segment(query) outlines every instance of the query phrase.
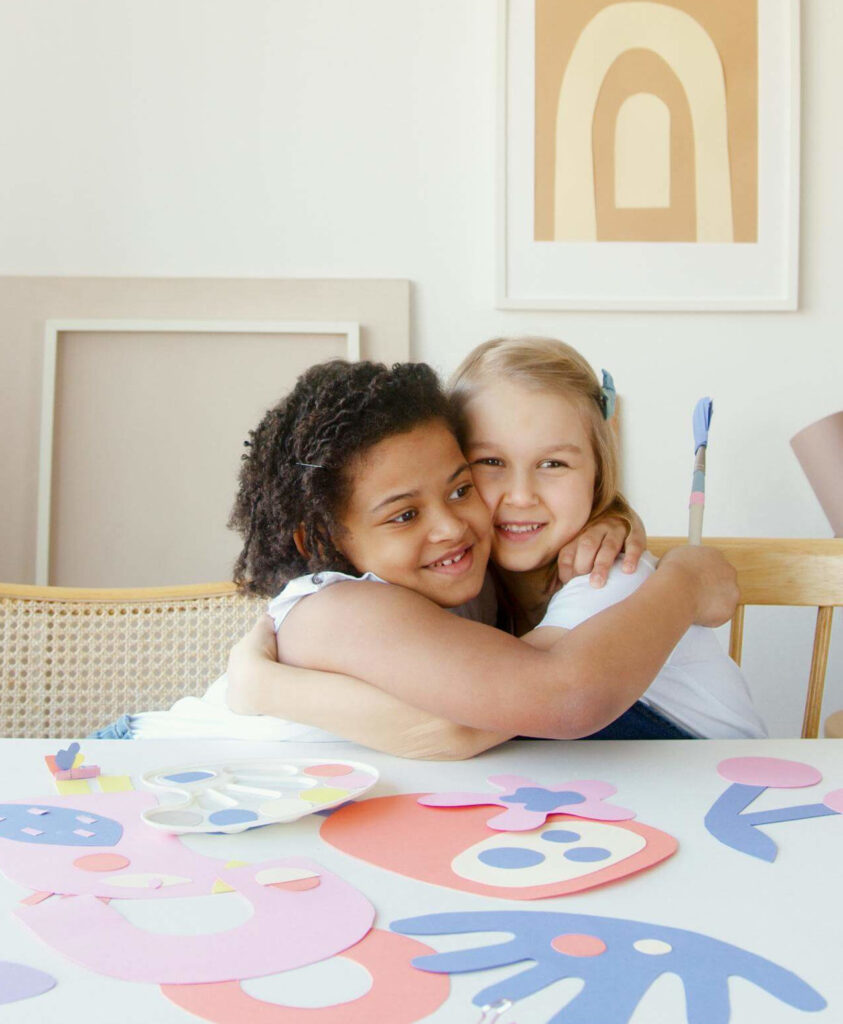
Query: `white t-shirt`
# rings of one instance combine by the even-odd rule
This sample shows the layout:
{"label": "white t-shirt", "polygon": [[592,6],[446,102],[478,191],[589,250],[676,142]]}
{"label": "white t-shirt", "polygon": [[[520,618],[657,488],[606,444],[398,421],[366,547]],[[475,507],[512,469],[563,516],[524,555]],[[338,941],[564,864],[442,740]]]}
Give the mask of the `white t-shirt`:
{"label": "white t-shirt", "polygon": [[[222,738],[264,741],[329,742],[342,738],[315,727],[270,716],[253,716],[237,714],[229,709],[226,698],[227,678],[225,673],[213,682],[203,696],[181,698],[168,710],[128,715],[132,739],[157,738]],[[372,581],[388,585],[383,579],[371,573],[358,577],[338,572],[323,572],[297,578],[289,582],[279,594],[269,602],[267,612],[273,619],[276,632],[292,609],[300,600],[328,586],[341,582]],[[462,617],[494,626],[497,608],[494,587],[488,574],[479,595],[465,604],[449,610]]]}
{"label": "white t-shirt", "polygon": [[[745,678],[738,667],[725,653],[712,629],[692,625],[680,640],[641,700],[693,734],[705,738],[720,739],[737,737],[764,738],[768,733],[753,706]],[[612,566],[606,585],[599,589],[591,587],[588,576],[576,577],[553,596],[543,619],[537,628],[552,627],[573,628],[599,612],[623,600],[635,591],[655,570],[655,559],[647,552],[642,558],[635,573],[627,574],[621,570],[621,558]]]}

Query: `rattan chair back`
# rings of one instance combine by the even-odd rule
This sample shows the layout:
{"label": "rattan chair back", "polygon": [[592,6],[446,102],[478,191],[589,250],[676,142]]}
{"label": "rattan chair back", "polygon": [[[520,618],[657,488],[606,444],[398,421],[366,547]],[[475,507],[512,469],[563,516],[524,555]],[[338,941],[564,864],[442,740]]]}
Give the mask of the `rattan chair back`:
{"label": "rattan chair back", "polygon": [[231,583],[136,589],[85,589],[0,584],[0,735],[20,737],[82,737],[127,712],[166,709],[181,696],[202,694],[212,680],[224,671],[230,647],[250,628],[266,605],[265,599],[241,596]]}

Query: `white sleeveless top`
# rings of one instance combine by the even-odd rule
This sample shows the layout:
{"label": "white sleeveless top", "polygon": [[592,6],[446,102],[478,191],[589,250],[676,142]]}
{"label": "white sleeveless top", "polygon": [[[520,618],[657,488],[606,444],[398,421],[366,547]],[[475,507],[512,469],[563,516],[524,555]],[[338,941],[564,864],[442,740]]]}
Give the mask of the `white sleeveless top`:
{"label": "white sleeveless top", "polygon": [[[202,697],[185,697],[177,701],[169,711],[148,712],[129,715],[129,724],[132,738],[223,738],[262,741],[328,742],[343,739],[315,727],[270,716],[251,716],[237,714],[229,709],[226,700],[227,678],[225,674],[213,682]],[[371,581],[389,585],[386,581],[369,572],[360,577],[331,571],[299,577],[291,580],[277,596],[270,600],[267,612],[273,619],[276,632],[298,601],[326,587],[341,582]],[[494,625],[497,611],[493,584],[488,574],[479,595],[464,605],[448,610],[462,617]]]}

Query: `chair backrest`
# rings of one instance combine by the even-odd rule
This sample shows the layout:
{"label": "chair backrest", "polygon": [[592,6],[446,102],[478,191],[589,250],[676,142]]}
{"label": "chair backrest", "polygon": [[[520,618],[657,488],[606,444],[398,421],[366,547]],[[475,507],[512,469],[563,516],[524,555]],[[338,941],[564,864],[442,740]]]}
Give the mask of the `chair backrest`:
{"label": "chair backrest", "polygon": [[[729,650],[730,656],[740,665],[744,627],[744,610],[746,605],[812,606],[818,608],[811,665],[808,675],[802,734],[802,738],[816,738],[818,734],[834,607],[843,605],[843,539],[793,539],[707,538],[704,543],[718,548],[736,569],[741,593],[741,602],[732,621]],[[673,547],[688,543],[684,537],[650,537],[647,545],[654,555],[660,556]]]}
{"label": "chair backrest", "polygon": [[265,599],[244,597],[231,582],[137,589],[89,589],[0,584],[0,735],[26,737],[82,737],[127,712],[165,709],[181,696],[199,694],[224,671],[230,647],[250,628],[266,605]]}

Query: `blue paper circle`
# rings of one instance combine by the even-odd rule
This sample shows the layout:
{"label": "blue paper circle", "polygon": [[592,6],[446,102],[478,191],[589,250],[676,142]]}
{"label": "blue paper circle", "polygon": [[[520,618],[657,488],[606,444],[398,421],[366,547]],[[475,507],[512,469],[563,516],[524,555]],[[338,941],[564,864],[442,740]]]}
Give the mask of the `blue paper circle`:
{"label": "blue paper circle", "polygon": [[541,834],[542,839],[550,842],[559,843],[568,843],[575,842],[581,839],[581,835],[573,831],[562,829],[554,829],[546,831]]}
{"label": "blue paper circle", "polygon": [[259,816],[255,812],[243,809],[232,808],[214,812],[207,817],[209,822],[216,825],[226,825],[237,824],[257,820]]}
{"label": "blue paper circle", "polygon": [[190,783],[207,779],[214,777],[214,773],[207,771],[189,771],[166,776],[162,777],[167,781],[178,783]]}
{"label": "blue paper circle", "polygon": [[123,826],[116,820],[70,807],[47,804],[38,804],[37,808],[47,813],[30,814],[31,804],[0,804],[0,838],[36,844],[81,847],[117,846],[123,834]]}
{"label": "blue paper circle", "polygon": [[481,851],[478,855],[478,859],[485,864],[492,867],[508,869],[514,869],[532,867],[541,863],[547,858],[537,851],[521,847],[497,847]]}
{"label": "blue paper circle", "polygon": [[611,852],[605,848],[582,846],[584,847],[576,847],[566,851],[563,856],[567,859],[576,862],[589,863],[604,860],[611,856]]}

